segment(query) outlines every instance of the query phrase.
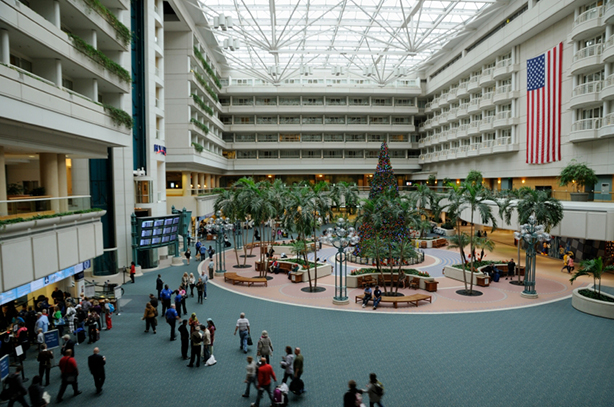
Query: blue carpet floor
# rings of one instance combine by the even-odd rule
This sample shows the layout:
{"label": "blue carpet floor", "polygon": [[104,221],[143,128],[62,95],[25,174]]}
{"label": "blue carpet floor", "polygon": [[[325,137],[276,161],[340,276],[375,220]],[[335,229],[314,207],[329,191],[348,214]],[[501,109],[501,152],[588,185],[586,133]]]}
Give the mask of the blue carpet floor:
{"label": "blue carpet floor", "polygon": [[[75,351],[81,373],[79,381],[83,394],[74,399],[70,388],[65,395],[63,405],[112,406],[248,406],[255,398],[255,391],[249,400],[240,397],[244,390],[245,356],[238,346],[238,336],[233,336],[235,322],[241,312],[245,312],[252,325],[254,343],[262,330],[268,330],[275,349],[272,364],[280,382],[283,374],[279,364],[285,345],[300,346],[305,358],[304,382],[308,391],[299,399],[291,395],[290,406],[341,406],[348,379],[354,379],[363,388],[370,372],[376,372],[387,390],[383,402],[388,406],[614,406],[614,321],[590,316],[574,310],[569,300],[519,310],[455,315],[397,315],[374,312],[361,313],[314,309],[280,304],[246,297],[209,285],[207,302],[198,305],[195,298],[188,298],[188,312],[196,312],[201,322],[212,317],[217,327],[214,353],[219,363],[213,367],[187,368],[180,355],[180,341],[170,342],[168,325],[161,319],[157,335],[143,333],[144,323],[141,319],[148,293],[153,293],[158,272],[151,272],[137,279],[136,284],[125,284],[125,303],[119,316],[113,316],[113,330],[102,332],[101,341],[96,344],[107,358],[107,379],[102,396],[95,395],[93,380],[87,369],[87,358],[95,345],[81,344]],[[176,288],[184,271],[196,272],[194,261],[190,266],[168,268],[160,272],[167,283]],[[54,367],[49,391],[55,399],[60,382],[59,370]],[[26,376],[31,378],[37,371],[35,355],[32,351],[26,362]],[[249,354],[256,356],[253,346]],[[261,405],[269,406],[267,398]]]}

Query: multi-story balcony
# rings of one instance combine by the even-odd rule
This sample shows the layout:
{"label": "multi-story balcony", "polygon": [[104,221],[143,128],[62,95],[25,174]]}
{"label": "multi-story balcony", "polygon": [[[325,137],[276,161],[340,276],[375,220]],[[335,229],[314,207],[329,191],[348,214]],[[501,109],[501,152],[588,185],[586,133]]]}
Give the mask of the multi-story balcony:
{"label": "multi-story balcony", "polygon": [[504,128],[508,128],[516,124],[517,126],[519,118],[511,116],[511,111],[502,111],[498,112],[493,122],[493,127],[496,129]]}
{"label": "multi-story balcony", "polygon": [[458,138],[463,138],[467,136],[468,134],[468,132],[469,124],[461,124],[458,128],[456,136]]}
{"label": "multi-story balcony", "polygon": [[598,6],[586,11],[581,14],[574,20],[570,36],[570,41],[577,41],[580,37],[587,38],[598,33],[603,30],[602,24],[603,6]]}
{"label": "multi-story balcony", "polygon": [[448,103],[452,103],[458,100],[457,92],[457,88],[453,89],[451,89],[448,93],[447,97],[447,101]]}
{"label": "multi-story balcony", "polygon": [[491,131],[493,128],[493,124],[495,117],[496,116],[484,116],[479,126],[479,130],[480,132],[484,132]]}
{"label": "multi-story balcony", "polygon": [[519,150],[519,143],[512,143],[511,137],[501,137],[494,140],[492,144],[492,153],[501,153],[515,151]]}
{"label": "multi-story balcony", "polygon": [[440,107],[445,107],[449,106],[450,102],[448,100],[448,92],[444,93],[439,97],[439,103]]}
{"label": "multi-story balcony", "polygon": [[460,104],[456,112],[456,116],[457,118],[461,118],[469,116],[468,107],[469,107],[469,103],[462,103],[464,104]]}
{"label": "multi-story balcony", "polygon": [[512,84],[506,84],[508,85],[503,85],[496,88],[495,93],[493,97],[493,104],[505,104],[509,103],[513,99],[517,99],[519,96],[519,91],[515,90],[512,90]]}
{"label": "multi-story balcony", "polygon": [[493,71],[493,77],[495,80],[499,80],[511,75],[513,73],[519,71],[521,65],[517,64],[513,64],[511,58],[507,58],[497,62]]}
{"label": "multi-story balcony", "polygon": [[457,159],[464,158],[468,157],[468,152],[470,148],[470,145],[463,145],[459,146],[456,153],[456,157]]}
{"label": "multi-story balcony", "polygon": [[601,102],[600,93],[602,86],[602,81],[593,81],[595,82],[590,82],[579,85],[574,88],[572,96],[570,100],[570,108],[573,109],[581,107],[586,106],[597,104]]}
{"label": "multi-story balcony", "polygon": [[495,80],[493,76],[494,67],[492,67],[483,70],[478,82],[480,86],[486,86],[494,83],[496,81]]}
{"label": "multi-story balcony", "polygon": [[482,122],[482,120],[476,120],[474,121],[472,120],[467,130],[467,135],[476,135],[480,134],[480,130],[479,128]]}
{"label": "multi-story balcony", "polygon": [[[610,35],[610,36],[606,41],[603,46],[602,53],[602,60],[605,64],[606,63],[614,62],[614,35]],[[614,4],[614,2],[611,3]]]}
{"label": "multi-story balcony", "polygon": [[614,113],[610,113],[603,118],[600,129],[599,128],[598,136],[600,139],[603,138],[607,138],[614,137]]}
{"label": "multi-story balcony", "polygon": [[595,44],[578,50],[574,55],[571,67],[571,74],[575,75],[587,72],[597,68],[602,65],[601,55],[603,48],[603,44]]}
{"label": "multi-story balcony", "polygon": [[480,109],[483,109],[494,106],[493,99],[494,92],[487,92],[482,95],[479,105]]}
{"label": "multi-story balcony", "polygon": [[468,82],[462,82],[464,83],[460,83],[456,90],[456,94],[457,98],[459,98],[467,96],[469,94],[468,87]]}
{"label": "multi-story balcony", "polygon": [[456,139],[458,131],[458,128],[450,128],[452,129],[448,130],[446,140],[449,141]]}
{"label": "multi-story balcony", "polygon": [[473,157],[478,156],[479,152],[480,154],[480,149],[481,143],[479,144],[473,143],[468,146],[467,155],[469,157]]}
{"label": "multi-story balcony", "polygon": [[480,86],[479,81],[480,76],[472,76],[469,81],[467,85],[467,89],[469,93],[473,93],[480,92],[481,90]]}
{"label": "multi-story balcony", "polygon": [[480,106],[481,98],[479,97],[470,100],[468,108],[468,113],[471,114],[479,113],[481,109]]}
{"label": "multi-story balcony", "polygon": [[440,109],[439,102],[439,97],[435,97],[432,101],[430,107],[433,111]]}
{"label": "multi-story balcony", "polygon": [[570,135],[570,142],[579,142],[590,141],[594,140],[598,138],[598,134],[602,123],[602,118],[592,118],[588,119],[579,120],[572,124]]}
{"label": "multi-story balcony", "polygon": [[605,6],[605,8],[603,12],[602,21],[603,21],[607,24],[613,24],[614,22],[614,2],[610,1],[608,1]]}
{"label": "multi-story balcony", "polygon": [[425,104],[424,113],[427,114],[432,112],[432,102],[428,102]]}

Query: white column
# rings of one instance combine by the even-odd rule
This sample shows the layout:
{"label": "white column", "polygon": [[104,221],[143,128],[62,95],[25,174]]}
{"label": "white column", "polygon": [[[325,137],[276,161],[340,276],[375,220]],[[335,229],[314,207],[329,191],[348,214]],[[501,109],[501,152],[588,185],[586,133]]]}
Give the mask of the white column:
{"label": "white column", "polygon": [[191,186],[190,188],[191,182],[191,174],[192,173],[183,171],[182,174],[182,180],[183,196],[190,196],[191,194]]}
{"label": "white column", "polygon": [[56,85],[61,87],[62,85],[62,64],[60,59],[55,59],[55,70],[53,79],[51,79]]}
{"label": "white column", "polygon": [[204,173],[200,173],[199,176],[198,180],[199,180],[198,184],[200,185],[199,189],[201,189],[201,190],[205,188],[205,185],[209,186],[208,185],[205,181],[205,175]]}
{"label": "white column", "polygon": [[[0,146],[0,201],[7,201],[7,188],[6,179],[5,162],[4,147]],[[7,205],[6,203],[0,203],[0,216],[4,216],[8,214]]]}
{"label": "white column", "polygon": [[57,28],[61,28],[61,12],[60,3],[58,0],[54,0],[53,3],[52,21],[51,21]]}
{"label": "white column", "polygon": [[[58,155],[50,153],[39,153],[40,169],[40,174],[41,186],[45,188],[45,195],[53,197],[59,197],[58,172]],[[57,212],[60,210],[58,200],[51,200],[51,210]]]}
{"label": "white column", "polygon": [[9,34],[6,29],[0,29],[0,47],[1,53],[0,58],[0,62],[8,65],[10,62],[10,49]]}
{"label": "white column", "polygon": [[[68,193],[67,182],[66,154],[57,154],[57,165],[58,187],[58,196],[63,197],[67,197]],[[62,213],[68,211],[68,199],[63,199],[59,201],[59,208]]]}
{"label": "white column", "polygon": [[[197,185],[199,181],[198,173],[194,172],[192,172],[191,175],[191,189],[195,190],[198,188]],[[193,190],[191,193],[194,194]]]}
{"label": "white column", "polygon": [[211,174],[206,174],[206,182],[202,182],[205,184],[206,184],[207,188],[212,188],[212,183]]}

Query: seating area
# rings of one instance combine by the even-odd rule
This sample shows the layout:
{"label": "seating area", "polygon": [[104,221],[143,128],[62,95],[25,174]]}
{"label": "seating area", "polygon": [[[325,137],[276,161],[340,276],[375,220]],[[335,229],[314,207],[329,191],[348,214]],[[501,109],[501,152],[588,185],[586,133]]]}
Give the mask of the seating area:
{"label": "seating area", "polygon": [[[394,297],[390,296],[383,296],[379,304],[386,303],[393,303],[394,308],[398,308],[398,303],[403,303],[412,304],[418,307],[420,301],[427,301],[432,304],[432,296],[423,294],[414,294],[407,296],[400,296]],[[364,299],[364,294],[360,294],[355,296],[355,304]]]}
{"label": "seating area", "polygon": [[230,281],[235,285],[241,283],[247,283],[248,286],[258,283],[263,283],[266,288],[268,286],[266,278],[256,277],[253,278],[240,276],[234,272],[225,272],[224,275],[224,281]]}

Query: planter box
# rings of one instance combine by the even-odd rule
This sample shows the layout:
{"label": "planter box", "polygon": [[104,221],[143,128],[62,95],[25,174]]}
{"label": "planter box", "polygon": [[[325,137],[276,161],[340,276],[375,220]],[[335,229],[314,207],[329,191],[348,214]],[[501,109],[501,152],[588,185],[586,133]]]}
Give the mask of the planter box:
{"label": "planter box", "polygon": [[[463,269],[458,269],[454,267],[449,266],[445,266],[444,271],[445,277],[454,279],[459,281],[463,281]],[[472,273],[468,271],[465,271],[467,282],[470,282],[471,278],[473,278],[473,285],[477,285],[478,280],[477,279],[478,276],[488,276],[481,272],[476,273]]]}
{"label": "planter box", "polygon": [[[364,274],[360,275],[347,275],[347,288],[360,288],[362,287],[358,284],[359,278],[369,274]],[[425,281],[431,282],[435,281],[435,277],[422,277],[420,276],[407,274],[406,276],[410,279],[415,277],[420,279],[419,287],[422,289],[426,289]],[[378,273],[371,273],[376,281],[379,275]],[[387,272],[383,274],[388,274]]]}
{"label": "planter box", "polygon": [[[605,318],[614,319],[614,303],[611,303],[597,300],[586,297],[579,294],[580,290],[586,289],[586,287],[575,288],[572,294],[572,306],[578,310],[585,313]],[[601,294],[614,299],[614,296],[602,292]]]}
{"label": "planter box", "polygon": [[[318,263],[318,267],[317,269],[318,273],[317,278],[318,276],[318,279],[328,276],[332,274],[332,266],[328,264],[322,264]],[[299,275],[300,273],[303,282],[307,282],[309,280],[307,271],[306,269],[302,269],[297,272],[293,274]],[[314,277],[314,268],[311,268],[310,271],[311,276]]]}
{"label": "planter box", "polygon": [[440,238],[442,239],[437,239],[423,240],[417,239],[417,243],[418,241],[419,243],[420,248],[424,248],[443,247],[447,243],[446,239]]}
{"label": "planter box", "polygon": [[579,201],[584,202],[589,201],[589,193],[570,193],[571,202],[572,201]]}

